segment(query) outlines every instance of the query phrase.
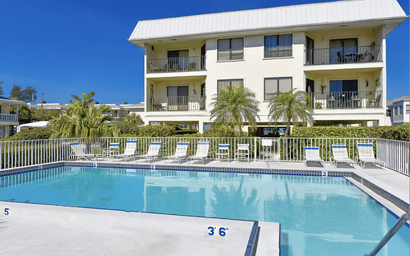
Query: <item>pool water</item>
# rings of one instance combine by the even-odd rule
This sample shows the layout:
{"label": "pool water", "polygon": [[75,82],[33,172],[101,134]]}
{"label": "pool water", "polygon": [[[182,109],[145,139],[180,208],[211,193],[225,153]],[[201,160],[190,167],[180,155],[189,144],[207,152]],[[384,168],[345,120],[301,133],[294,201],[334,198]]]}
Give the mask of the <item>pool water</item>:
{"label": "pool water", "polygon": [[[173,214],[277,222],[281,223],[281,256],[364,255],[369,253],[398,219],[387,211],[344,178],[248,174],[250,175],[203,172],[173,171],[157,171],[126,169],[75,167],[59,167],[38,171],[0,177],[0,200],[8,201],[86,207]],[[394,256],[409,255],[409,228],[404,225],[378,255]]]}

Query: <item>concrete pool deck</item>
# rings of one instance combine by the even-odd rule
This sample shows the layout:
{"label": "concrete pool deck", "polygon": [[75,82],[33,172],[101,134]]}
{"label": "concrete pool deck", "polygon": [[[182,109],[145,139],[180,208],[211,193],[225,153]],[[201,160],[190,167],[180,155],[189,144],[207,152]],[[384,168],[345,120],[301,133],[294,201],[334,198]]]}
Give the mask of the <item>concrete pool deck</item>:
{"label": "concrete pool deck", "polygon": [[[256,227],[254,221],[247,221],[183,216],[93,209],[58,206],[0,202],[0,209],[8,208],[9,214],[0,219],[0,250],[3,255],[25,255],[29,256],[64,255],[204,255],[245,255],[252,232]],[[259,243],[260,253],[256,255],[279,255],[279,223],[261,223],[261,232],[264,232],[264,237]],[[225,236],[220,236],[218,230],[211,237],[209,226],[218,228],[223,227],[227,229]]]}
{"label": "concrete pool deck", "polygon": [[[51,206],[0,201],[0,251],[6,255],[131,255],[243,255],[249,239],[254,221],[244,221],[143,213],[92,209],[58,206]],[[105,163],[128,164],[171,165],[211,167],[256,168],[292,170],[350,171],[367,180],[404,201],[409,203],[409,177],[388,169],[383,169],[370,165],[366,168],[342,166],[338,168],[326,163],[324,167],[316,166],[305,167],[304,163],[268,162],[222,162],[214,161],[203,163],[196,161],[178,163],[164,160],[149,162],[144,161],[114,162],[105,159],[104,161],[78,161],[78,163]],[[279,255],[280,224],[274,223],[259,222],[259,234],[256,255]],[[347,179],[385,206],[397,215],[401,213],[397,207],[352,178]],[[220,227],[229,227],[229,237],[220,237],[210,236],[207,229],[210,225]],[[10,208],[10,215],[3,218],[4,208]]]}

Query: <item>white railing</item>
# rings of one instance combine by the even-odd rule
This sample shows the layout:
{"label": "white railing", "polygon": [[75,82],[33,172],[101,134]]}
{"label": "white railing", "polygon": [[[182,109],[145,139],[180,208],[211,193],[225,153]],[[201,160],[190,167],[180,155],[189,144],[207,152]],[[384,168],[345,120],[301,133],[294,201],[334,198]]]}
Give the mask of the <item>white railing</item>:
{"label": "white railing", "polygon": [[380,139],[356,138],[270,138],[248,137],[176,137],[106,137],[95,139],[91,141],[80,138],[14,141],[6,141],[0,142],[0,169],[6,169],[50,163],[76,159],[69,143],[77,142],[81,145],[85,153],[103,154],[107,157],[111,157],[108,149],[111,143],[120,143],[120,148],[118,152],[122,153],[126,146],[127,140],[137,140],[137,146],[136,155],[146,154],[152,141],[162,141],[161,152],[163,157],[175,154],[176,144],[181,141],[189,142],[188,155],[196,155],[198,141],[210,141],[209,154],[209,159],[218,159],[219,144],[229,144],[229,150],[227,156],[231,160],[235,159],[235,152],[239,144],[249,144],[249,155],[251,161],[277,162],[304,162],[305,147],[312,146],[319,146],[320,157],[329,164],[332,160],[332,154],[331,145],[336,144],[346,144],[349,158],[358,161],[357,141],[365,141],[373,143],[376,158],[385,162],[387,167],[408,176],[409,170],[410,143],[406,142]]}
{"label": "white railing", "polygon": [[0,121],[6,121],[17,122],[18,120],[18,116],[14,114],[0,114]]}
{"label": "white railing", "polygon": [[377,156],[378,160],[384,161],[387,168],[391,169],[409,176],[410,162],[410,142],[393,140],[381,139],[377,139]]}

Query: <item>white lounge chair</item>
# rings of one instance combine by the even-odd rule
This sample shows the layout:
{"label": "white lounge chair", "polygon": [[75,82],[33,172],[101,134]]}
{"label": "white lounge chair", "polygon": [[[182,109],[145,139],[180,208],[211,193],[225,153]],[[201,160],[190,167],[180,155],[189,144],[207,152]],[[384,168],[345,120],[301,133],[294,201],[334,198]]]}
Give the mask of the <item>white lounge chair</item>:
{"label": "white lounge chair", "polygon": [[226,158],[229,163],[230,144],[219,144],[219,147],[217,153],[216,151],[217,160],[220,161]]}
{"label": "white lounge chair", "polygon": [[147,154],[137,156],[137,158],[150,159],[160,158],[162,156],[160,152],[161,147],[162,143],[161,141],[153,141],[155,142],[151,142],[151,143],[148,150]]}
{"label": "white lounge chair", "polygon": [[104,155],[102,154],[86,154],[83,149],[81,145],[77,142],[73,143],[70,143],[70,146],[74,154],[74,155],[77,159],[78,160],[84,159],[85,160],[90,160],[100,158],[104,158]]}
{"label": "white lounge chair", "polygon": [[128,140],[126,144],[126,148],[124,149],[124,153],[122,154],[114,155],[113,158],[115,159],[122,160],[126,160],[131,159],[136,157],[135,153],[136,149],[137,141],[135,140]]}
{"label": "white lounge chair", "polygon": [[118,143],[110,143],[109,148],[104,150],[103,153],[104,153],[109,157],[113,156],[114,155],[119,153],[119,148],[120,144]]}
{"label": "white lounge chair", "polygon": [[320,157],[319,152],[319,147],[305,147],[305,165],[306,167],[309,162],[318,162],[323,168],[323,161]]}
{"label": "white lounge chair", "polygon": [[176,150],[174,155],[165,157],[167,159],[174,160],[178,160],[178,161],[187,157],[188,157],[187,150],[188,150],[189,142],[178,142],[177,145]]}
{"label": "white lounge chair", "polygon": [[345,163],[354,167],[354,164],[356,164],[356,162],[348,157],[346,145],[340,144],[334,144],[333,146],[332,144],[333,159],[333,163],[336,168],[338,163]]}
{"label": "white lounge chair", "polygon": [[358,155],[358,159],[361,164],[361,167],[364,168],[366,163],[378,164],[379,165],[385,167],[385,163],[384,161],[376,160],[374,156],[373,147],[373,143],[371,142],[362,142],[358,141],[357,143]]}
{"label": "white lounge chair", "polygon": [[249,162],[249,144],[238,144],[237,147],[237,151],[235,153],[235,161],[246,160]]}
{"label": "white lounge chair", "polygon": [[190,157],[188,157],[188,159],[195,160],[202,160],[203,165],[204,163],[204,159],[208,157],[209,151],[210,142],[198,142],[197,151],[195,155]]}

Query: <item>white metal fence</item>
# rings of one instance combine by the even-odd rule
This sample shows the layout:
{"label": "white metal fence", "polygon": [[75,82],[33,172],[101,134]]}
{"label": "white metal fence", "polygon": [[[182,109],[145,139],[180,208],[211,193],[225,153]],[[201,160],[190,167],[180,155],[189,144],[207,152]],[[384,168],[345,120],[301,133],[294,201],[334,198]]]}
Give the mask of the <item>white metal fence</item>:
{"label": "white metal fence", "polygon": [[305,154],[304,147],[315,146],[319,147],[321,158],[326,162],[332,162],[332,154],[331,145],[336,144],[346,144],[349,158],[358,161],[357,141],[365,141],[373,143],[376,159],[384,161],[387,167],[409,176],[409,166],[410,146],[409,142],[378,139],[348,138],[273,138],[239,137],[226,138],[218,137],[124,137],[103,137],[90,141],[80,138],[14,141],[6,141],[0,142],[0,169],[7,169],[76,159],[69,143],[77,142],[81,145],[85,153],[92,154],[102,154],[109,158],[113,153],[108,150],[111,142],[120,144],[118,153],[122,153],[126,146],[127,140],[133,140],[137,142],[136,155],[147,154],[150,142],[162,141],[161,152],[162,156],[174,155],[177,142],[189,142],[188,155],[196,155],[198,141],[210,141],[209,154],[209,159],[218,159],[219,144],[229,144],[229,149],[226,156],[232,161],[235,157],[235,152],[239,144],[249,144],[249,155],[251,161],[283,162],[303,162]]}

